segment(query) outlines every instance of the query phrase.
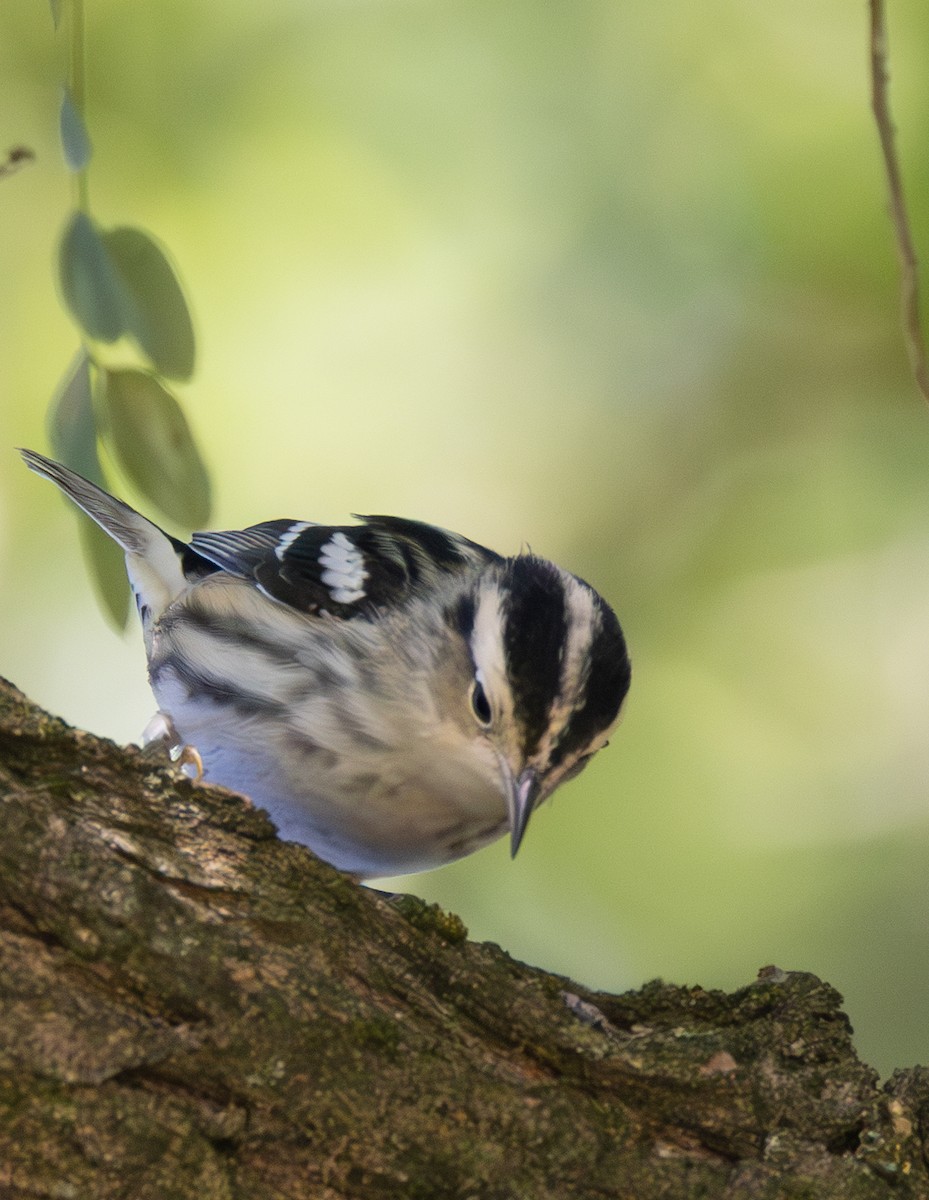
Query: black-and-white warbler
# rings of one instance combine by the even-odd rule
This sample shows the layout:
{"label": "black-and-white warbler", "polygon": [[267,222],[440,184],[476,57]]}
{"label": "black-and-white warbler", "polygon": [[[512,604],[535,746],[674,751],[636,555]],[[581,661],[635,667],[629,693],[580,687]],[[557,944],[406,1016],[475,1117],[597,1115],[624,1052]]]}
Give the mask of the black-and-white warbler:
{"label": "black-and-white warbler", "polygon": [[373,515],[352,526],[332,527],[288,519],[265,522],[240,531],[197,533],[186,545],[73,471],[32,451],[22,451],[27,466],[56,484],[125,550],[128,577],[138,605],[161,726],[176,745],[194,748],[206,779],[244,793],[269,811],[283,837],[303,842],[335,866],[366,878],[425,870],[464,856],[509,832],[514,856],[534,809],[603,747],[617,722],[631,676],[621,625],[600,595],[577,577],[530,553],[506,558],[460,536],[417,521]]}

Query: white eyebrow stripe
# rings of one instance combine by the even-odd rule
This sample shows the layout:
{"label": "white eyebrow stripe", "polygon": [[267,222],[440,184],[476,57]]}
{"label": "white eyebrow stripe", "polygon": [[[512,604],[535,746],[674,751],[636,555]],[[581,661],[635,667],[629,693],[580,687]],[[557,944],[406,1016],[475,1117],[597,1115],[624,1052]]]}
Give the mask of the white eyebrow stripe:
{"label": "white eyebrow stripe", "polygon": [[339,603],[352,603],[363,598],[365,593],[363,584],[369,576],[364,564],[364,556],[343,532],[338,531],[321,548],[318,561],[323,568],[320,579],[329,588],[332,598]]}
{"label": "white eyebrow stripe", "polygon": [[512,702],[508,683],[503,642],[503,617],[499,590],[493,586],[482,588],[478,595],[470,641],[470,650],[477,674],[497,715],[505,721],[511,717]]}
{"label": "white eyebrow stripe", "polygon": [[574,577],[564,576],[564,591],[566,607],[566,639],[562,663],[559,693],[550,715],[550,723],[546,739],[547,746],[555,745],[572,715],[583,668],[599,626],[601,618],[595,604],[593,592]]}
{"label": "white eyebrow stripe", "polygon": [[285,533],[280,538],[275,548],[275,556],[282,562],[287,551],[293,543],[300,535],[304,531],[311,526],[312,522],[298,521],[291,525]]}

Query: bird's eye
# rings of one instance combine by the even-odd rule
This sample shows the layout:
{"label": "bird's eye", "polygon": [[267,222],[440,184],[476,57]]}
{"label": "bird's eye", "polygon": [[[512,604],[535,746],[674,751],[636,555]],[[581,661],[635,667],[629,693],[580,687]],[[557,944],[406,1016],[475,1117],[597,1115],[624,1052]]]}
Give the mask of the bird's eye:
{"label": "bird's eye", "polygon": [[471,690],[471,705],[475,716],[482,725],[489,726],[492,720],[492,710],[483,685],[480,679],[474,679]]}

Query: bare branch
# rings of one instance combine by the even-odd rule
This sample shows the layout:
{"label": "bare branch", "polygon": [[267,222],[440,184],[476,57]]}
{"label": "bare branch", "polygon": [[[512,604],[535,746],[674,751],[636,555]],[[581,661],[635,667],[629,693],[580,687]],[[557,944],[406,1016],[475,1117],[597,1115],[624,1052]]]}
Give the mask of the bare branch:
{"label": "bare branch", "polygon": [[912,371],[916,382],[925,400],[929,403],[929,375],[919,310],[918,260],[914,248],[895,143],[895,130],[890,111],[887,60],[887,37],[884,0],[870,0],[870,50],[872,106],[877,126],[890,198],[890,211],[901,267],[901,312],[903,328]]}
{"label": "bare branch", "polygon": [[35,159],[35,154],[30,148],[20,145],[12,148],[0,160],[0,178],[11,175]]}

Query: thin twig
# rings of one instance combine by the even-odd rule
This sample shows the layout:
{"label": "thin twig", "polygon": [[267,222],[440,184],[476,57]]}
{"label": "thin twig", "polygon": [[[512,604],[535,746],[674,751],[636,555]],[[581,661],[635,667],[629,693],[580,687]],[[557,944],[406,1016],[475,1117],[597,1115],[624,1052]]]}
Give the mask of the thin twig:
{"label": "thin twig", "polygon": [[35,160],[35,154],[30,148],[23,146],[16,146],[9,150],[0,160],[0,178],[13,174],[24,166]]}
{"label": "thin twig", "polygon": [[[84,0],[71,0],[68,87],[72,102],[86,129],[86,65]],[[89,190],[88,171],[86,162],[77,174],[75,186],[76,207],[86,214],[89,210]]]}
{"label": "thin twig", "polygon": [[890,211],[901,267],[901,304],[903,329],[913,375],[923,397],[929,404],[929,372],[919,310],[918,260],[915,252],[903,190],[902,178],[895,145],[895,131],[890,111],[887,60],[887,38],[884,0],[869,0],[871,21],[870,44],[872,107],[878,130],[890,200]]}

